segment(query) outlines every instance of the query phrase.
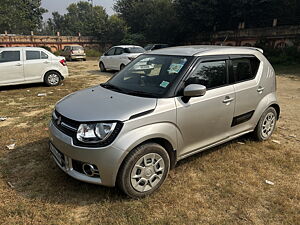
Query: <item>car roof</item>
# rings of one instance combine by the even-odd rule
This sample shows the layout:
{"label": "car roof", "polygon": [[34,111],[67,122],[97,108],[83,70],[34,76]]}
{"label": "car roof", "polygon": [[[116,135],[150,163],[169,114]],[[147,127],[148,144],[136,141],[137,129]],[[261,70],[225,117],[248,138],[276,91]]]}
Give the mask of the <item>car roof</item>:
{"label": "car roof", "polygon": [[143,48],[141,46],[131,45],[117,45],[119,46],[114,46],[112,47],[116,47],[127,48],[138,47]]}
{"label": "car roof", "polygon": [[45,49],[40,47],[1,47],[0,50],[23,50],[21,49],[28,50],[44,50],[49,51]]}
{"label": "car roof", "polygon": [[197,56],[212,55],[233,54],[253,54],[259,52],[263,53],[263,50],[258,48],[248,47],[225,46],[210,45],[192,45],[188,46],[182,46],[172,47],[155,50],[144,54],[152,54],[167,55],[171,55],[192,56]]}

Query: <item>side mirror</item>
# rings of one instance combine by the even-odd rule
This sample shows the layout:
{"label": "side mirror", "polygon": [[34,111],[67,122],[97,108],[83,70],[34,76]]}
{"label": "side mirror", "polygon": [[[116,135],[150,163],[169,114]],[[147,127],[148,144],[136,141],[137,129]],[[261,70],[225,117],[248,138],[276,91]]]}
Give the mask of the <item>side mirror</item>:
{"label": "side mirror", "polygon": [[107,53],[104,53],[104,56],[107,56]]}
{"label": "side mirror", "polygon": [[184,89],[184,94],[183,92],[184,97],[195,97],[204,96],[206,93],[206,87],[202,85],[198,84],[191,84],[187,86]]}

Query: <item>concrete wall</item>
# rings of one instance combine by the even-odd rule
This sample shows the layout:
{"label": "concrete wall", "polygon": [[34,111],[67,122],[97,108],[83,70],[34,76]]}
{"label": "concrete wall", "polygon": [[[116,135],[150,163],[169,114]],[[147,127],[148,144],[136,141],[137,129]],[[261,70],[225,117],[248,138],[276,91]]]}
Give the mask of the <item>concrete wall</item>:
{"label": "concrete wall", "polygon": [[[291,46],[295,45],[299,46],[300,38],[300,26],[281,26],[277,27],[258,28],[252,29],[241,29],[233,31],[224,31],[216,32],[210,35],[204,34],[206,35],[200,35],[192,40],[191,39],[190,43],[195,44],[210,44],[219,45],[244,46],[255,46],[256,42],[263,39],[271,47],[275,48],[279,48],[287,46]],[[202,41],[207,40],[209,41]]]}
{"label": "concrete wall", "polygon": [[[195,37],[191,37],[185,44],[208,44],[219,45],[244,46],[254,46],[258,40],[264,39],[270,47],[277,48],[295,45],[295,44],[299,45],[300,39],[300,26],[281,26],[277,27],[273,27],[249,29],[242,29],[231,31],[226,31],[216,32],[212,34],[202,34]],[[46,46],[50,47],[53,52],[63,49],[65,45],[78,44],[86,48],[95,48],[101,51],[106,50],[110,47],[110,44],[101,43],[96,37],[78,36],[24,36],[4,35],[0,35],[0,47],[27,46],[35,47]]]}
{"label": "concrete wall", "polygon": [[46,46],[50,47],[53,52],[63,49],[66,45],[78,44],[86,48],[96,48],[100,50],[102,50],[105,46],[104,44],[100,43],[100,42],[96,37],[78,36],[26,36],[6,35],[1,35],[0,38],[0,47],[21,47],[25,46],[30,47],[37,47]]}

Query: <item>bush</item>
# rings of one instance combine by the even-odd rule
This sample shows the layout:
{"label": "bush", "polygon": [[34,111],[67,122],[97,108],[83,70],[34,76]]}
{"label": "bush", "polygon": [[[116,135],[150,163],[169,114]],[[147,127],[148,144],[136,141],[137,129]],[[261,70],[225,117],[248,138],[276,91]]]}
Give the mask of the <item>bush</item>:
{"label": "bush", "polygon": [[300,52],[295,44],[295,46],[294,46],[282,48],[276,48],[276,49],[271,46],[267,45],[267,42],[263,41],[265,40],[260,40],[256,45],[256,47],[262,48],[264,50],[264,54],[269,60],[272,64],[277,65],[290,65],[297,64],[300,60]]}
{"label": "bush", "polygon": [[87,49],[85,50],[86,56],[91,57],[99,57],[103,54],[98,50],[94,49]]}
{"label": "bush", "polygon": [[57,50],[59,51],[55,51],[53,54],[57,56],[60,56],[62,52],[62,50]]}
{"label": "bush", "polygon": [[52,52],[51,48],[48,46],[41,46],[41,48],[43,48],[48,51],[51,52]]}

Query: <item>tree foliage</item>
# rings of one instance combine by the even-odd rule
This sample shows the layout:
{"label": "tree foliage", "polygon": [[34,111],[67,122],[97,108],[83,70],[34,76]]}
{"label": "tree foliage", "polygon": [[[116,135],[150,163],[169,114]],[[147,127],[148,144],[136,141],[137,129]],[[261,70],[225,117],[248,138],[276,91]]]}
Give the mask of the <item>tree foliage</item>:
{"label": "tree foliage", "polygon": [[271,26],[274,18],[278,19],[278,25],[299,24],[300,22],[299,16],[300,12],[299,0],[208,0],[117,0],[114,6],[114,8],[118,15],[126,21],[127,25],[132,33],[142,34],[148,42],[159,42],[174,43],[189,39],[195,35],[203,32],[207,33],[220,30],[232,30],[237,29],[239,24],[243,22],[246,28],[265,27]]}
{"label": "tree foliage", "polygon": [[31,31],[37,31],[41,28],[42,22],[42,16],[47,10],[41,7],[41,0],[1,0],[0,7],[0,31],[2,34],[5,30],[11,33],[22,34],[30,34]]}

